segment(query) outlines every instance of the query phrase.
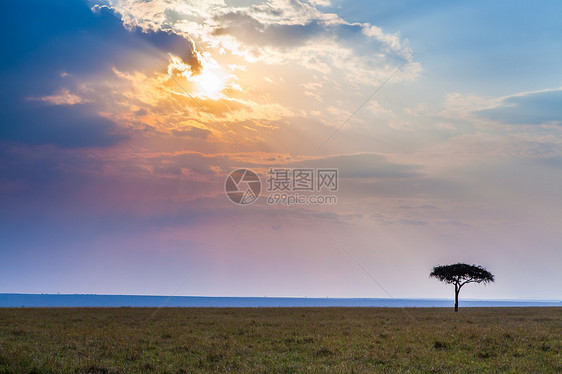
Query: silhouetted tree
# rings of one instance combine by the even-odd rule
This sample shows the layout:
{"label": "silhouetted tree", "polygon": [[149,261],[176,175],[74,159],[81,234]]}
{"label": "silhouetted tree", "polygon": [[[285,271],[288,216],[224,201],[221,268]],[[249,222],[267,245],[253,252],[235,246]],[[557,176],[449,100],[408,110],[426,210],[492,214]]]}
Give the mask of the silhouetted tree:
{"label": "silhouetted tree", "polygon": [[430,274],[430,277],[434,277],[449,284],[454,284],[455,288],[455,312],[458,312],[458,297],[461,287],[468,283],[485,283],[483,284],[494,282],[494,275],[489,272],[482,266],[472,265],[461,263],[456,264],[435,266]]}

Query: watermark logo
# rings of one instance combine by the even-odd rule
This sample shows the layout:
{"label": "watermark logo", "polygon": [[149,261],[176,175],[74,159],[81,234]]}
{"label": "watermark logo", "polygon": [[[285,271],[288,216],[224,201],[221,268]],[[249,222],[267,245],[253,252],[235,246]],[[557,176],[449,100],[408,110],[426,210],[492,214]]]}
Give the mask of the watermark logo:
{"label": "watermark logo", "polygon": [[237,169],[230,173],[225,182],[225,192],[229,199],[234,203],[238,205],[249,205],[256,201],[261,191],[261,181],[258,175],[254,172],[248,169]]}
{"label": "watermark logo", "polygon": [[[338,169],[318,168],[270,168],[267,172],[265,189],[267,193],[265,200],[268,205],[281,205],[285,206],[298,205],[314,205],[337,204],[337,197],[333,194],[327,194],[327,192],[337,192],[339,187]],[[248,169],[237,169],[228,176],[225,183],[225,191],[229,199],[237,205],[249,205],[257,200],[261,191],[261,182],[259,176],[254,172]]]}
{"label": "watermark logo", "polygon": [[339,186],[338,173],[338,169],[318,168],[270,168],[268,172],[267,184],[266,189],[269,194],[266,198],[267,205],[280,205],[284,206],[299,205],[314,205],[337,204],[337,196],[325,193],[338,191]]}
{"label": "watermark logo", "polygon": [[285,191],[296,192],[319,192],[327,190],[333,192],[337,191],[339,187],[338,173],[338,169],[316,168],[296,168],[292,169],[282,168],[270,168],[268,172],[267,187],[267,192],[281,192]]}

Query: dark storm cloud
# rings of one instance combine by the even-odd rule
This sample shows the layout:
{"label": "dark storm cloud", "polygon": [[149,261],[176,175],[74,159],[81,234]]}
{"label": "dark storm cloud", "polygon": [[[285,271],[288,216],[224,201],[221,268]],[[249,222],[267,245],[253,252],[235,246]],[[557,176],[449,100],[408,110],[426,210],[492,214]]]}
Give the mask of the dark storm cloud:
{"label": "dark storm cloud", "polygon": [[[369,31],[367,24],[329,21],[312,17],[302,24],[288,24],[283,22],[273,23],[265,23],[253,17],[257,10],[253,7],[249,15],[248,10],[242,11],[232,11],[213,17],[218,24],[212,33],[216,36],[229,35],[249,46],[270,47],[285,51],[294,48],[302,47],[307,44],[311,45],[324,43],[328,40],[332,40],[346,49],[352,49],[356,56],[371,59],[381,58],[381,51],[386,54],[385,59],[390,60],[403,61],[406,50],[402,50],[398,37],[393,35],[384,35],[381,29],[379,33]],[[379,52],[373,57],[373,51]]]}
{"label": "dark storm cloud", "polygon": [[361,24],[338,23],[325,23],[324,21],[312,19],[304,24],[283,24],[281,23],[265,24],[257,20],[250,15],[243,12],[231,12],[215,17],[221,26],[215,29],[214,35],[231,35],[248,44],[258,45],[263,46],[268,45],[276,47],[297,47],[316,37],[321,37],[332,36],[343,42],[364,40],[363,27]]}
{"label": "dark storm cloud", "polygon": [[0,92],[0,141],[15,141],[26,144],[51,144],[61,147],[105,147],[114,145],[127,138],[126,134],[113,122],[96,114],[95,103],[72,105],[51,105],[28,99],[51,95],[63,89],[72,91],[76,83],[109,71],[115,66],[123,69],[140,68],[145,61],[136,61],[131,56],[174,53],[190,63],[194,71],[198,71],[200,64],[197,59],[193,44],[180,36],[163,32],[143,32],[139,30],[127,31],[112,11],[102,8],[93,13],[85,1],[38,1],[22,2],[13,1],[4,2],[0,8],[0,29],[3,36],[0,40],[0,78],[3,88]]}
{"label": "dark storm cloud", "polygon": [[259,45],[263,46],[268,45],[279,47],[295,47],[304,44],[313,37],[320,34],[324,31],[324,27],[316,21],[312,21],[304,25],[285,25],[279,24],[265,25],[247,14],[240,12],[231,12],[214,18],[223,26],[215,29],[214,35],[231,35],[249,44]]}

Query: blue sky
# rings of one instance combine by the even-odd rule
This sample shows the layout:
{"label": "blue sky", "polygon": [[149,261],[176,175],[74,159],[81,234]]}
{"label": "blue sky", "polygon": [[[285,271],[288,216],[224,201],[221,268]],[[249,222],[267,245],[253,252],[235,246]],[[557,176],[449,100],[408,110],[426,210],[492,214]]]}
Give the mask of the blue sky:
{"label": "blue sky", "polygon": [[[9,1],[2,5],[0,74],[4,89],[0,93],[0,292],[146,294],[232,296],[389,297],[341,249],[334,239],[358,260],[394,297],[449,297],[450,289],[427,277],[433,265],[461,261],[482,264],[496,274],[497,284],[463,290],[469,298],[562,298],[559,290],[562,237],[562,130],[562,5],[558,2],[472,2],[272,1],[122,1]],[[236,168],[250,168],[265,178],[269,167],[339,168],[341,181],[336,205],[269,207],[263,198],[251,206],[234,206],[222,191],[227,175]],[[375,95],[339,130],[340,125],[375,91]],[[197,275],[177,289],[198,268]]]}
{"label": "blue sky", "polygon": [[430,77],[446,87],[461,87],[464,91],[477,94],[501,96],[520,91],[531,91],[560,84],[560,66],[562,62],[562,55],[556,35],[562,27],[562,21],[559,16],[562,12],[562,4],[555,1],[546,1],[537,3],[526,1],[512,1],[508,6],[503,1],[483,1],[457,2],[435,1],[428,2],[410,1],[395,1],[381,5],[368,1],[344,2],[333,2],[332,9],[351,21],[362,22],[373,22],[390,32],[399,32],[402,37],[407,38],[418,59],[424,64],[432,67]]}

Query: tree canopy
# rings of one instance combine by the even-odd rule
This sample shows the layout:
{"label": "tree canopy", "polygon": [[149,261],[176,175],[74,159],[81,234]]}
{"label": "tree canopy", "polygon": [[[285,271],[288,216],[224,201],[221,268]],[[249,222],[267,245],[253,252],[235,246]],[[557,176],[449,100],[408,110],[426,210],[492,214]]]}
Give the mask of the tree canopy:
{"label": "tree canopy", "polygon": [[430,274],[430,277],[434,277],[442,281],[450,284],[454,284],[455,290],[455,312],[458,311],[458,298],[461,287],[469,283],[485,283],[483,284],[494,282],[494,275],[492,274],[483,267],[478,265],[472,265],[460,263],[449,265],[443,265],[435,266]]}
{"label": "tree canopy", "polygon": [[430,277],[434,277],[444,282],[461,286],[468,283],[487,283],[494,282],[494,275],[492,274],[483,267],[479,265],[472,265],[460,263],[449,265],[443,265],[435,266],[430,274]]}

